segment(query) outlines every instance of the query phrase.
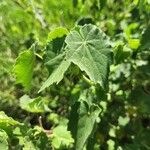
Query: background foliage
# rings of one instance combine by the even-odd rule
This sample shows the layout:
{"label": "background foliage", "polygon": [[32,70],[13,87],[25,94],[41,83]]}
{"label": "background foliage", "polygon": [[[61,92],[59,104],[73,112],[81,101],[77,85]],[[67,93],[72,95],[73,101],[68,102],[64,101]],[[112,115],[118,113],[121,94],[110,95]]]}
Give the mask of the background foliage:
{"label": "background foliage", "polygon": [[[0,98],[0,149],[4,150],[8,149],[15,150],[43,150],[56,149],[97,150],[101,149],[116,150],[132,150],[136,149],[143,150],[150,150],[150,0],[144,0],[60,0],[0,0],[0,34],[1,38],[0,43]],[[101,41],[101,43],[96,43],[96,40]],[[105,57],[102,57],[103,53]]]}

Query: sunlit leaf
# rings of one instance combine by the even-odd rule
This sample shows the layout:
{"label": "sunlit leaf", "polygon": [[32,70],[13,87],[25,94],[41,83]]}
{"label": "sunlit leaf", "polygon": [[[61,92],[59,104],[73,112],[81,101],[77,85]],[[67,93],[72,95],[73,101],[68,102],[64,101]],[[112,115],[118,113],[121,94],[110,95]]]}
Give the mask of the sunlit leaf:
{"label": "sunlit leaf", "polygon": [[74,141],[72,137],[71,138],[71,134],[68,130],[67,132],[67,127],[65,126],[60,126],[62,125],[58,126],[53,129],[52,140],[52,146],[57,149],[59,149],[63,147],[68,147],[73,144]]}
{"label": "sunlit leaf", "polygon": [[35,55],[33,51],[32,50],[29,50],[25,51],[21,53],[20,54],[16,60],[16,61],[13,71],[16,77],[16,83],[18,83],[22,85],[27,91],[31,89],[31,83],[33,74],[33,70],[35,59]]}
{"label": "sunlit leaf", "polygon": [[47,38],[48,42],[49,42],[57,38],[60,38],[68,34],[68,30],[66,28],[60,27],[58,28],[57,28],[52,31],[48,34],[48,40]]}
{"label": "sunlit leaf", "polygon": [[21,124],[17,121],[16,121],[12,118],[7,116],[4,112],[0,111],[0,125],[11,126]]}
{"label": "sunlit leaf", "polygon": [[20,107],[25,110],[29,112],[36,113],[44,112],[49,111],[51,110],[48,108],[48,100],[43,99],[45,98],[40,97],[32,99],[27,95],[25,95],[21,97],[20,100]]}
{"label": "sunlit leaf", "polygon": [[79,26],[73,29],[68,36],[67,36],[65,41],[67,45],[66,59],[75,64],[83,71],[85,71],[89,77],[93,82],[98,83],[102,86],[105,87],[107,80],[109,71],[109,67],[111,60],[111,49],[107,46],[110,46],[107,39],[106,35],[99,29],[96,26],[92,25],[88,24],[90,25]]}

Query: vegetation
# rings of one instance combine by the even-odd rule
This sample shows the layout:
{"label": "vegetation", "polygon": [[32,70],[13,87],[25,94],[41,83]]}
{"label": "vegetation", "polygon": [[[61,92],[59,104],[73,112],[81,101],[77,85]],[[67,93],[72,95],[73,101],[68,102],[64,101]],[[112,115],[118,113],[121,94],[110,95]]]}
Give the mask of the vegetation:
{"label": "vegetation", "polygon": [[2,0],[0,3],[0,33],[1,37],[0,50],[0,150],[108,150],[150,150],[150,0],[144,0],[60,0]]}

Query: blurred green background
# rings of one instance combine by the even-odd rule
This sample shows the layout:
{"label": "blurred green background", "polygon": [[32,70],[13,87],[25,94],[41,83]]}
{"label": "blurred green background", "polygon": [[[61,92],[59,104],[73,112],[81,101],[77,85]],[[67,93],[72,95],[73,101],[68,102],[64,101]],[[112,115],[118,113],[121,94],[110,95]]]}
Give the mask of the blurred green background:
{"label": "blurred green background", "polygon": [[[34,72],[31,92],[25,92],[21,85],[15,84],[15,77],[12,72],[13,66],[19,53],[30,48],[33,43],[37,42],[38,44],[36,51],[39,55],[43,55],[43,50],[46,43],[49,32],[60,26],[65,27],[69,30],[78,24],[82,25],[86,23],[93,23],[103,30],[110,38],[113,44],[114,62],[110,69],[108,99],[102,99],[102,106],[106,109],[101,120],[97,134],[97,143],[102,150],[114,148],[115,149],[120,148],[128,150],[150,150],[150,1],[148,0],[1,0],[0,3],[0,110],[3,111],[8,115],[19,121],[24,122],[32,126],[39,124],[38,118],[42,115],[44,128],[47,129],[66,120],[68,116],[68,111],[71,101],[77,96],[74,92],[82,89],[80,82],[75,82],[75,80],[70,77],[65,79],[59,86],[53,86],[49,89],[46,90],[39,95],[37,93],[43,82],[48,77],[48,72],[40,58],[37,55],[36,67],[34,68]],[[47,100],[46,104],[52,112],[31,113],[21,108],[19,104],[20,99],[25,93],[33,97],[41,96],[43,100]]]}

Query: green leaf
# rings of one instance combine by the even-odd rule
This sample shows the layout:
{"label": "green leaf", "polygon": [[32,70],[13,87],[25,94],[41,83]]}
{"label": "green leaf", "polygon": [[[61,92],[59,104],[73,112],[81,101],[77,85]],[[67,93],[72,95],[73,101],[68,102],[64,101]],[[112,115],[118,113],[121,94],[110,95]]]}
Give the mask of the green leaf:
{"label": "green leaf", "polygon": [[78,111],[79,111],[79,119],[77,127],[77,133],[76,140],[75,149],[78,150],[83,150],[83,148],[85,145],[90,135],[91,135],[95,125],[96,121],[97,120],[99,115],[101,111],[101,109],[97,106],[91,106],[92,111],[88,111],[87,106],[88,105],[84,102],[81,102],[80,107]]}
{"label": "green leaf", "polygon": [[107,142],[108,148],[108,150],[115,150],[115,142],[113,140],[109,139]]}
{"label": "green leaf", "polygon": [[67,36],[65,41],[67,45],[66,58],[66,59],[75,64],[83,71],[85,71],[89,77],[93,82],[98,83],[103,87],[105,87],[108,76],[109,71],[109,67],[111,60],[111,49],[107,47],[110,46],[107,38],[102,31],[97,28],[96,26],[89,24],[90,25],[78,26],[73,30],[72,30],[68,36]]}
{"label": "green leaf", "polygon": [[47,87],[56,82],[58,84],[63,78],[63,76],[65,72],[68,68],[70,64],[70,63],[64,60],[65,53],[60,53],[60,50],[63,49],[64,40],[68,32],[66,28],[59,27],[49,33],[47,42],[46,51],[47,55],[45,56],[47,57],[46,59],[47,61],[45,65],[46,65],[48,69],[50,74],[51,74],[47,80],[45,81],[43,85],[39,91],[40,92],[46,88]]}
{"label": "green leaf", "polygon": [[44,150],[49,150],[50,148],[50,144],[48,136],[43,131],[43,129],[37,126],[36,126],[33,128],[28,128],[27,126],[23,126],[20,128],[16,128],[13,132],[13,134],[17,137],[19,141],[19,145],[21,145],[23,150],[40,150],[44,148]]}
{"label": "green leaf", "polygon": [[[61,49],[63,49],[63,46],[65,38],[68,33],[68,30],[66,28],[60,27],[58,28],[57,28],[50,32],[48,35],[47,43],[45,49],[46,54],[45,61],[46,62],[52,59],[57,55],[60,53]],[[52,68],[48,69],[51,70],[51,69]]]}
{"label": "green leaf", "polygon": [[7,141],[8,137],[7,133],[3,130],[0,129],[0,149],[3,150],[8,150],[8,142]]}
{"label": "green leaf", "polygon": [[65,126],[59,125],[61,126],[58,126],[53,129],[52,140],[52,145],[55,149],[59,149],[63,147],[70,147],[73,143],[74,141],[72,137],[71,138],[71,134],[70,131],[67,131],[67,127]]}
{"label": "green leaf", "polygon": [[21,124],[17,121],[16,121],[10,117],[9,117],[2,111],[0,111],[0,127],[2,125],[7,126],[11,126]]}
{"label": "green leaf", "polygon": [[[56,67],[52,73],[49,77],[44,83],[40,89],[39,92],[40,92],[46,88],[47,87],[48,87],[54,83],[58,84],[63,78],[64,74],[70,65],[70,61],[69,63],[68,61],[63,59],[63,54],[62,57],[61,55],[62,59],[59,63],[60,64],[56,65]],[[59,59],[53,58],[57,60]],[[53,60],[50,61],[53,62]],[[58,56],[59,58],[59,55]],[[54,61],[55,63],[55,60]]]}
{"label": "green leaf", "polygon": [[124,43],[118,43],[115,48],[114,51],[114,55],[115,63],[117,64],[121,63],[130,56],[131,56],[131,49],[130,49],[127,47],[122,44]]}
{"label": "green leaf", "polygon": [[75,139],[75,149],[78,150],[83,150],[83,146],[84,147],[88,145],[89,148],[88,142],[91,142],[91,139],[88,138],[93,137],[94,133],[95,126],[97,121],[99,121],[99,115],[102,111],[102,109],[96,103],[96,99],[94,98],[94,94],[92,86],[91,88],[87,89],[83,91],[82,92],[77,102],[72,106],[70,114],[68,127],[72,134],[74,139]]}
{"label": "green leaf", "polygon": [[128,39],[128,42],[131,49],[137,49],[140,45],[140,40],[138,39]]}
{"label": "green leaf", "polygon": [[32,49],[30,50],[28,50],[21,53],[20,54],[16,60],[16,61],[13,71],[16,77],[16,83],[22,84],[22,85],[26,91],[29,91],[31,88],[31,83],[33,72],[33,68],[35,60],[35,55]]}
{"label": "green leaf", "polygon": [[63,36],[68,34],[68,30],[67,29],[62,27],[59,27],[55,29],[48,34],[48,40],[47,41],[49,42],[57,38],[59,38],[63,37]]}
{"label": "green leaf", "polygon": [[50,109],[48,107],[48,101],[44,99],[41,97],[36,98],[32,99],[27,95],[25,95],[21,97],[20,100],[20,107],[25,110],[29,112],[36,113],[40,113],[48,111],[50,111]]}
{"label": "green leaf", "polygon": [[48,117],[48,121],[49,121],[55,125],[59,125],[57,124],[62,125],[67,125],[68,121],[69,120],[65,117],[63,117],[59,115],[56,113],[50,113]]}
{"label": "green leaf", "polygon": [[45,63],[46,67],[47,67],[50,74],[56,69],[54,68],[57,68],[61,62],[62,61],[63,61],[65,54],[63,53],[61,54],[60,54],[56,56],[52,59],[51,59]]}
{"label": "green leaf", "polygon": [[121,126],[124,126],[128,124],[130,120],[131,119],[127,116],[125,117],[119,116],[118,120],[118,124]]}
{"label": "green leaf", "polygon": [[57,63],[56,67],[49,77],[44,83],[39,91],[40,92],[46,88],[47,87],[54,83],[59,83],[63,78],[64,74],[70,65],[71,61],[72,62],[78,66],[79,66],[81,70],[85,71],[90,78],[90,79],[96,83],[98,83],[104,87],[108,77],[109,67],[111,60],[111,50],[112,49],[108,48],[109,42],[109,41],[102,31],[100,31],[96,26],[92,25],[86,25],[82,27],[77,27],[67,36],[66,41],[67,45],[65,53],[63,53],[57,56],[53,59],[48,62],[49,65],[52,66],[52,64],[56,64],[56,63],[59,59],[59,64]]}

